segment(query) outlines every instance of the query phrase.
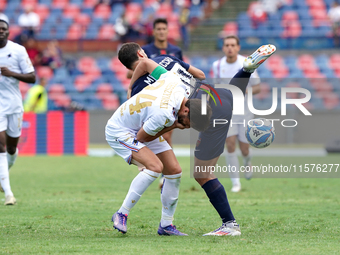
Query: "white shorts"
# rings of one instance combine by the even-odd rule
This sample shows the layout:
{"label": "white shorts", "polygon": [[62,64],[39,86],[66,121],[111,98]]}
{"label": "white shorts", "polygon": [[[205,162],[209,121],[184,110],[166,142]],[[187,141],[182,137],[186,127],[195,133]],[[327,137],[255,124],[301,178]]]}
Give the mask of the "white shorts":
{"label": "white shorts", "polygon": [[11,137],[16,138],[21,136],[22,123],[23,119],[23,113],[5,114],[0,113],[0,132],[7,130],[6,131],[7,135]]}
{"label": "white shorts", "polygon": [[132,155],[132,151],[138,152],[141,149],[146,146],[156,155],[165,151],[171,150],[172,148],[170,146],[162,136],[150,142],[144,143],[139,142],[135,138],[136,134],[125,130],[125,131],[113,135],[106,132],[106,139],[108,143],[115,152],[120,156],[129,164],[131,164]]}
{"label": "white shorts", "polygon": [[[249,143],[245,135],[245,134],[247,127],[248,121],[252,119],[254,117],[251,115],[247,115],[249,116],[245,116],[245,118],[240,118],[238,115],[236,118],[232,117],[232,125],[230,124],[227,136],[227,138],[231,137],[236,135],[239,141],[245,143]],[[243,123],[244,119],[245,121],[245,126]],[[238,124],[233,124],[236,123]]]}

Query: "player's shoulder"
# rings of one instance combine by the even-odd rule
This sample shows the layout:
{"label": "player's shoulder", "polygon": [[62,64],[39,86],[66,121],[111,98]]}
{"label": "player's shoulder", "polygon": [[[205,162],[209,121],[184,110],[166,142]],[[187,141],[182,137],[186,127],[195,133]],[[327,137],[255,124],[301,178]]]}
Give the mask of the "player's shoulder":
{"label": "player's shoulder", "polygon": [[19,44],[9,40],[7,42],[7,46],[12,50],[22,51],[26,51],[25,47]]}

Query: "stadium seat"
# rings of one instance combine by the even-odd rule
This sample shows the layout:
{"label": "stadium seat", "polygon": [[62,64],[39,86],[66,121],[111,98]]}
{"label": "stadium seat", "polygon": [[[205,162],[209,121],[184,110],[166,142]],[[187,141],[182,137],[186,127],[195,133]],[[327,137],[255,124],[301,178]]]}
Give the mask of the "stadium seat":
{"label": "stadium seat", "polygon": [[53,0],[52,4],[52,8],[58,8],[63,9],[67,7],[69,3],[69,0]]}
{"label": "stadium seat", "polygon": [[101,17],[99,18],[105,19],[109,18],[109,17],[111,14],[111,8],[107,5],[101,4],[97,6],[94,12],[94,16],[97,17]]}
{"label": "stadium seat", "polygon": [[46,5],[42,5],[40,4],[35,7],[34,11],[39,15],[41,23],[43,23],[44,20],[48,17],[50,12],[48,6]]}
{"label": "stadium seat", "polygon": [[46,66],[40,66],[36,68],[37,76],[40,78],[45,77],[43,78],[51,79],[53,76],[53,72],[51,68]]}
{"label": "stadium seat", "polygon": [[340,54],[334,54],[330,57],[329,61],[329,65],[332,69],[336,70],[340,70]]}
{"label": "stadium seat", "polygon": [[74,82],[74,84],[75,88],[79,91],[84,91],[86,88],[91,86],[92,81],[92,77],[90,77],[86,75],[80,75],[78,76],[77,76]]}
{"label": "stadium seat", "polygon": [[0,0],[0,10],[5,10],[7,5],[7,0]]}
{"label": "stadium seat", "polygon": [[27,6],[35,7],[38,3],[38,1],[36,0],[22,0],[21,5],[21,6],[25,8]]}
{"label": "stadium seat", "polygon": [[167,17],[171,15],[172,11],[172,6],[168,3],[162,3],[156,13],[156,16],[159,17]]}
{"label": "stadium seat", "polygon": [[315,61],[313,56],[309,54],[304,54],[299,57],[297,63],[298,67],[302,69],[302,70],[306,70],[315,66],[316,66]]}
{"label": "stadium seat", "polygon": [[80,12],[80,7],[78,5],[74,4],[71,4],[67,6],[68,7],[64,9],[63,15],[64,17],[73,18],[77,17]]}
{"label": "stadium seat", "polygon": [[120,103],[119,97],[115,94],[108,94],[102,98],[103,109],[104,108],[106,110],[115,110],[119,107]]}
{"label": "stadium seat", "polygon": [[15,25],[11,25],[9,28],[9,32],[10,32],[9,36],[9,40],[13,40],[15,37],[21,33],[21,28],[19,26]]}
{"label": "stadium seat", "polygon": [[90,16],[86,14],[81,13],[79,14],[78,15],[74,17],[74,21],[84,27],[86,27],[90,24],[91,20],[91,17]]}
{"label": "stadium seat", "polygon": [[66,39],[73,40],[77,40],[81,38],[83,34],[83,27],[82,29],[81,25],[77,24],[72,24],[74,25],[71,25],[67,33],[66,38]]}
{"label": "stadium seat", "polygon": [[65,107],[65,108],[69,107],[71,103],[71,99],[69,95],[64,94],[60,94],[54,101],[55,105],[59,107]]}
{"label": "stadium seat", "polygon": [[113,89],[111,85],[106,83],[104,83],[99,85],[98,84],[96,95],[97,98],[102,100],[103,99],[107,96],[105,95],[111,94],[113,91]]}
{"label": "stadium seat", "polygon": [[98,2],[98,0],[84,0],[83,2],[83,6],[87,8],[93,8]]}
{"label": "stadium seat", "polygon": [[78,62],[77,64],[78,68],[81,72],[86,73],[90,71],[91,69],[95,69],[97,68],[95,59],[91,57],[82,57]]}
{"label": "stadium seat", "polygon": [[336,94],[330,93],[326,93],[323,97],[324,105],[326,109],[333,109],[337,107],[338,105],[339,107],[340,99],[339,101],[339,96]]}
{"label": "stadium seat", "polygon": [[111,40],[115,38],[115,32],[114,28],[112,24],[104,24],[100,29],[97,39],[106,40]]}

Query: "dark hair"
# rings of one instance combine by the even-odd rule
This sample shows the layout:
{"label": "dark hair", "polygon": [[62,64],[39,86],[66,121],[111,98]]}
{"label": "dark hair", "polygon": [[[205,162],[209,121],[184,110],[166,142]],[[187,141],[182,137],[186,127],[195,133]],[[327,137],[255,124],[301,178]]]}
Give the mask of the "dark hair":
{"label": "dark hair", "polygon": [[207,113],[206,115],[202,115],[201,110],[202,100],[200,99],[189,99],[185,104],[185,106],[189,108],[189,112],[190,126],[196,130],[200,132],[202,132],[209,128],[210,123],[210,119],[212,115],[212,110],[209,104],[207,104]]}
{"label": "dark hair", "polygon": [[234,35],[228,35],[230,36],[226,36],[223,41],[224,43],[226,39],[235,39],[237,41],[237,45],[240,45],[240,40],[238,36]]}
{"label": "dark hair", "polygon": [[129,69],[131,69],[133,63],[139,60],[137,53],[139,49],[140,51],[141,49],[141,48],[139,44],[135,43],[126,43],[124,44],[123,44],[118,53],[118,57],[120,61],[123,65]]}
{"label": "dark hair", "polygon": [[157,24],[162,23],[168,25],[168,23],[166,19],[164,18],[158,18],[154,20],[153,24],[153,28],[155,28]]}
{"label": "dark hair", "polygon": [[0,19],[0,22],[4,22],[7,26],[8,30],[9,28],[9,23],[6,21],[2,19]]}

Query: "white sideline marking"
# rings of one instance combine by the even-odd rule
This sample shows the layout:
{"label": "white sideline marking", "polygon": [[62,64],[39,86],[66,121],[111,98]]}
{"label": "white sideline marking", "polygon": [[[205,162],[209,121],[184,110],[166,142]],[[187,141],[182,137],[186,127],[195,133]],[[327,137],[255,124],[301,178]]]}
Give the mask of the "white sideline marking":
{"label": "white sideline marking", "polygon": [[[311,148],[313,149],[307,148],[273,148],[269,149],[252,149],[252,156],[269,157],[281,157],[279,156],[286,157],[322,157],[327,155],[326,149],[320,148]],[[115,155],[115,152],[111,149],[88,149],[88,155],[94,157],[111,157]],[[181,157],[186,157],[190,156],[190,148],[174,148],[174,152],[176,156]],[[241,154],[240,150],[236,150],[237,155],[240,156]]]}

